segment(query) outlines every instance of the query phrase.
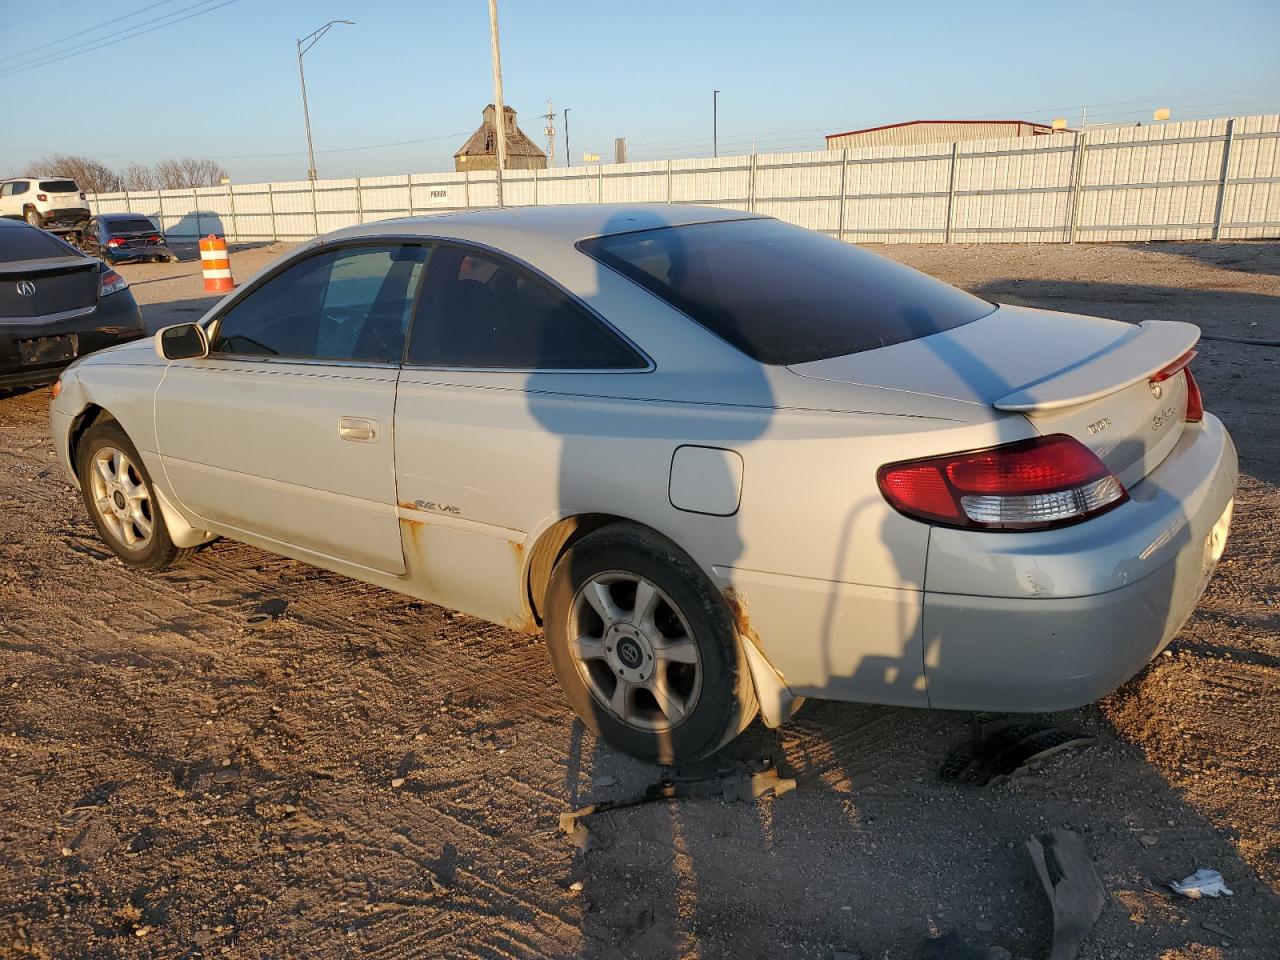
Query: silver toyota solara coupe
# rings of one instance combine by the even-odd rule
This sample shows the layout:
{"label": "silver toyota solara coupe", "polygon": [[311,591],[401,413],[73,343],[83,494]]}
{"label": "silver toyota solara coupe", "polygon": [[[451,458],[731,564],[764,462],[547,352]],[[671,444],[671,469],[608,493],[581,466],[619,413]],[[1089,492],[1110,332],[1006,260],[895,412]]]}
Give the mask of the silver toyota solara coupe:
{"label": "silver toyota solara coupe", "polygon": [[222,300],[202,320],[78,360],[59,380],[51,412],[54,443],[103,539],[126,565],[155,570],[216,537],[227,537],[523,631],[545,631],[551,664],[575,713],[604,739],[634,756],[667,762],[707,756],[761,714],[768,726],[787,721],[805,697],[948,709],[1037,712],[1076,707],[1106,694],[1137,672],[1173,638],[1193,609],[1224,548],[1238,473],[1235,449],[1221,422],[1205,412],[1189,366],[1200,331],[1182,322],[1130,323],[989,303],[875,254],[767,217],[703,207],[582,205],[396,220],[343,229],[291,252]]}

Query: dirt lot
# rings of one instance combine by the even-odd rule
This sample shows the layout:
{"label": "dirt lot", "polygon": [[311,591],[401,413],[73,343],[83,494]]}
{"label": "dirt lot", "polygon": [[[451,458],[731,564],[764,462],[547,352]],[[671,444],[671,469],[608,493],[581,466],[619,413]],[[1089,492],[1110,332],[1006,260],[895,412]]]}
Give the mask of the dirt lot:
{"label": "dirt lot", "polygon": [[[150,577],[128,572],[103,549],[49,448],[44,390],[0,398],[0,672],[0,956],[27,957],[778,957],[916,957],[926,935],[954,929],[1030,958],[1048,955],[1050,914],[1022,841],[1054,825],[1078,830],[1096,860],[1109,897],[1083,958],[1277,958],[1280,946],[1280,350],[1205,340],[1197,367],[1207,404],[1230,424],[1244,467],[1233,535],[1218,576],[1171,651],[1104,703],[1047,719],[1094,734],[1091,746],[1061,753],[1002,785],[979,788],[939,780],[939,762],[969,735],[967,715],[812,702],[781,732],[754,728],[727,751],[727,760],[768,756],[799,785],[788,797],[741,804],[706,797],[638,806],[596,818],[593,849],[581,855],[556,828],[560,811],[598,799],[636,795],[660,773],[602,748],[563,706],[539,641],[229,542],[217,542],[181,568]],[[1210,335],[1280,337],[1280,243],[1225,243],[1215,245],[883,247],[883,252],[993,298],[1130,319],[1193,319]],[[124,267],[152,327],[197,316],[205,304],[194,263]],[[1195,902],[1164,894],[1152,882],[1190,874],[1199,866],[1220,869],[1236,896]],[[259,250],[234,255],[241,279],[274,252]],[[248,613],[288,605],[264,630],[248,626]]]}

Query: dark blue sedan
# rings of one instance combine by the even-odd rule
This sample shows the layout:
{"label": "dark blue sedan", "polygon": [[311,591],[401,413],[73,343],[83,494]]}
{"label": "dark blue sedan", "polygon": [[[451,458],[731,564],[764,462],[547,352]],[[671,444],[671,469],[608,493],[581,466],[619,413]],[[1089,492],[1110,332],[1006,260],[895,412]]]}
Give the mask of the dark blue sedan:
{"label": "dark blue sedan", "polygon": [[92,218],[83,231],[83,246],[86,251],[111,263],[130,262],[175,262],[179,259],[169,248],[160,232],[146,216],[134,213],[105,213]]}

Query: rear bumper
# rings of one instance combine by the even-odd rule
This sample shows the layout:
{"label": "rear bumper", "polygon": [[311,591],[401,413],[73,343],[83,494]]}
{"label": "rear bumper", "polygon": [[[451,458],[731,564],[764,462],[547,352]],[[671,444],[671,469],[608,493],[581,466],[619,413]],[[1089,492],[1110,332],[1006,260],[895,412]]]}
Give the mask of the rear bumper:
{"label": "rear bumper", "polygon": [[1130,490],[1130,502],[1094,520],[1058,531],[1015,535],[936,529],[931,537],[923,606],[926,687],[929,705],[938,708],[1036,712],[1071,708],[1103,697],[1134,675],[1165,647],[1191,614],[1225,547],[1238,471],[1235,447],[1220,421],[1208,415],[1202,424],[1188,424],[1177,446],[1157,469]]}
{"label": "rear bumper", "polygon": [[156,258],[177,259],[175,254],[164,244],[153,244],[151,245],[116,249],[104,247],[101,252],[103,258],[111,264],[151,260]]}
{"label": "rear bumper", "polygon": [[[142,319],[137,303],[127,289],[105,297],[93,312],[79,317],[53,322],[23,322],[7,321],[0,324],[0,387],[29,386],[52,382],[63,368],[77,358],[107,347],[141,338],[144,334]],[[75,355],[46,363],[23,364],[17,341],[61,335],[74,335]]]}
{"label": "rear bumper", "polygon": [[63,208],[51,209],[40,212],[45,224],[56,225],[75,225],[86,222],[90,219],[90,209],[75,207],[73,208]]}

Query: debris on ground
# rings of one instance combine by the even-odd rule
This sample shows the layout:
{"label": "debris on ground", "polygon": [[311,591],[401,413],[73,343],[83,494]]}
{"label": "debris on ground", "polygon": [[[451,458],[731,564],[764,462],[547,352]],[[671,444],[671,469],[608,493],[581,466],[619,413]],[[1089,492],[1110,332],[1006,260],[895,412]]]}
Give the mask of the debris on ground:
{"label": "debris on ground", "polygon": [[1084,745],[1092,741],[1092,736],[1082,732],[1046,725],[1017,721],[975,728],[970,739],[953,749],[944,760],[939,771],[940,780],[985,786],[1009,776],[1031,763],[1070,748]]}
{"label": "debris on ground", "polygon": [[1079,835],[1069,830],[1058,828],[1047,834],[1029,839],[1027,846],[1053,910],[1053,944],[1049,960],[1073,960],[1100,915],[1106,898],[1102,881]]}
{"label": "debris on ground", "polygon": [[771,760],[764,759],[751,763],[723,767],[709,775],[673,776],[651,784],[641,796],[600,802],[561,813],[558,828],[571,838],[580,850],[586,851],[591,843],[590,832],[582,820],[595,814],[633,807],[668,799],[705,798],[719,796],[726,802],[755,800],[769,792],[779,798],[797,788],[795,779],[780,777]]}
{"label": "debris on ground", "polygon": [[273,598],[259,604],[244,617],[244,626],[254,629],[260,629],[280,618],[288,606],[288,601],[280,598]]}
{"label": "debris on ground", "polygon": [[1223,877],[1218,871],[1202,868],[1180,882],[1176,881],[1170,881],[1166,884],[1176,892],[1191,899],[1198,899],[1206,896],[1215,898],[1221,895],[1232,896],[1233,892],[1226,885]]}

